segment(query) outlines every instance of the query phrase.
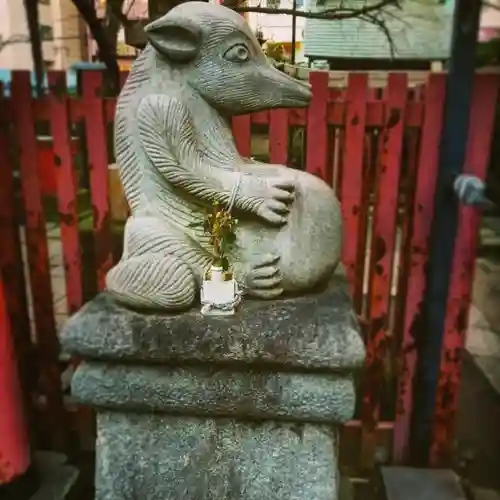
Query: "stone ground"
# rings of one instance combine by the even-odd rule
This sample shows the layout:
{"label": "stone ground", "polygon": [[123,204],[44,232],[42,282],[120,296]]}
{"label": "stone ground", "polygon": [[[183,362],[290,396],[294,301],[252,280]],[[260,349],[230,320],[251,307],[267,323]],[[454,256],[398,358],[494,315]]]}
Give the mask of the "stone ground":
{"label": "stone ground", "polygon": [[[457,424],[458,447],[473,455],[468,473],[473,486],[473,498],[477,500],[500,500],[500,327],[500,218],[485,218],[481,232],[481,249],[477,261],[476,276],[473,293],[473,302],[470,312],[470,321],[463,370],[460,409]],[[49,251],[55,312],[57,327],[61,328],[67,318],[65,285],[61,246],[58,226],[48,226]]]}
{"label": "stone ground", "polygon": [[466,344],[466,353],[463,368],[460,409],[457,422],[457,434],[460,448],[469,450],[472,460],[469,471],[472,483],[476,485],[476,500],[500,500],[500,402],[500,219],[484,218],[481,234],[481,246],[477,262],[476,274],[473,292],[473,305],[471,306],[469,328]]}

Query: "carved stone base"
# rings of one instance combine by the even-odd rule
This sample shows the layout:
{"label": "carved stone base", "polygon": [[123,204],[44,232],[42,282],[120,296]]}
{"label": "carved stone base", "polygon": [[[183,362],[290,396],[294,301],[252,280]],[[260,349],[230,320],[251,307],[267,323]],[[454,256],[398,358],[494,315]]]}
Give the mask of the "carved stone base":
{"label": "carved stone base", "polygon": [[332,500],[337,498],[336,440],[333,430],[326,426],[269,422],[239,422],[235,420],[178,417],[163,415],[103,412],[98,415],[98,448],[96,500],[123,500],[127,499],[162,500],[168,499],[205,500],[237,499],[254,500],[271,499]]}
{"label": "carved stone base", "polygon": [[310,296],[270,302],[246,300],[233,317],[203,317],[198,310],[178,315],[145,315],[120,308],[105,294],[98,297],[71,319],[64,332],[63,343],[67,351],[88,359],[77,370],[72,383],[73,394],[82,402],[97,407],[98,420],[96,500],[323,500],[338,499],[337,427],[351,418],[354,410],[355,394],[352,372],[364,362],[364,347],[353,318],[344,278],[336,275],[326,290]]}

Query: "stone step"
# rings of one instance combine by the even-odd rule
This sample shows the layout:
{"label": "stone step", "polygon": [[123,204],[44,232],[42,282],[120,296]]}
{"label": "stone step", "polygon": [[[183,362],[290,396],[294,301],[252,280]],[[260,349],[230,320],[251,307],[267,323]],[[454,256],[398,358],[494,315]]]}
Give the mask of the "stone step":
{"label": "stone step", "polygon": [[341,476],[339,483],[339,500],[354,500],[355,496],[354,495],[354,487],[349,478],[345,476]]}
{"label": "stone step", "polygon": [[40,486],[37,492],[32,496],[30,500],[61,500],[68,499],[77,481],[79,473],[77,468],[68,464],[65,455],[58,453],[46,451],[40,451],[36,453],[34,458],[40,481]]}
{"label": "stone step", "polygon": [[444,469],[420,469],[408,467],[400,467],[390,466],[381,468],[381,474],[387,500],[468,500],[460,484],[460,479],[452,470]]}
{"label": "stone step", "polygon": [[473,357],[474,361],[496,392],[500,394],[500,337],[498,333],[494,331],[482,312],[473,304],[470,309],[469,318],[469,326],[466,339],[466,348]]}
{"label": "stone step", "polygon": [[500,492],[496,491],[496,490],[480,488],[472,488],[472,499],[475,500],[500,500]]}
{"label": "stone step", "polygon": [[500,234],[500,216],[496,215],[498,216],[483,216],[481,225],[481,229],[484,229]]}

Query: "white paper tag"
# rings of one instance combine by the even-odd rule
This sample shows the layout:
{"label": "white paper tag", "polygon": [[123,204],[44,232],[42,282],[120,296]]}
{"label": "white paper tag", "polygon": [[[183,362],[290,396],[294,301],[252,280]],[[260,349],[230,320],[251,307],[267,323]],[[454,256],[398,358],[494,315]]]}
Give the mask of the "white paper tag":
{"label": "white paper tag", "polygon": [[235,280],[230,280],[228,281],[215,282],[213,281],[203,281],[201,293],[201,299],[202,303],[221,304],[231,304],[235,299]]}

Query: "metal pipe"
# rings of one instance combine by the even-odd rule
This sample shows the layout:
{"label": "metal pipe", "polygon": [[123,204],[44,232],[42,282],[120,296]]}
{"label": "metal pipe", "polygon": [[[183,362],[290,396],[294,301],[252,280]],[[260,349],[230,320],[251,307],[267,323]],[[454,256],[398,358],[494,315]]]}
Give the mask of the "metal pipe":
{"label": "metal pipe", "polygon": [[453,183],[462,171],[465,160],[469,126],[470,108],[475,71],[476,46],[481,7],[481,2],[474,0],[456,0],[455,4],[451,50],[448,73],[443,125],[440,148],[440,164],[435,195],[434,218],[432,222],[429,246],[429,259],[426,296],[424,300],[422,338],[418,338],[419,352],[419,362],[415,383],[415,401],[410,444],[411,459],[416,465],[428,466],[440,361],[448,293],[458,224],[459,202],[453,190]]}

